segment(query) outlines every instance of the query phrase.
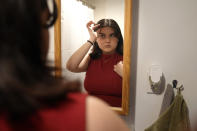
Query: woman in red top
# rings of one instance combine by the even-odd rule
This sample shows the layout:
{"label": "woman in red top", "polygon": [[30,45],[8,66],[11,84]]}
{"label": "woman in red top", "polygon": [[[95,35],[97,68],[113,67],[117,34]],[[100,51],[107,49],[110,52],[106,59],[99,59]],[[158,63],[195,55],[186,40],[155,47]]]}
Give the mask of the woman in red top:
{"label": "woman in red top", "polygon": [[[87,22],[87,28],[89,32],[90,36],[89,40],[78,49],[70,58],[67,62],[67,69],[73,72],[81,72],[86,71],[85,81],[84,82],[84,86],[88,93],[92,95],[96,96],[106,101],[112,106],[116,106],[120,107],[122,99],[122,69],[123,63],[122,65],[123,57],[123,39],[120,28],[116,22],[112,19],[102,19],[95,24],[93,21]],[[93,44],[92,52],[87,56],[88,52]],[[92,24],[94,26],[91,28]]]}
{"label": "woman in red top", "polygon": [[[53,76],[53,68],[48,66],[46,57],[49,43],[48,28],[53,25],[57,17],[57,9],[54,0],[1,0],[0,3],[0,76],[0,131],[80,131],[101,131],[128,130],[127,128],[120,118],[107,107],[105,103],[93,97],[74,92],[78,90],[79,86],[79,82],[75,81],[71,82],[67,82],[61,78]],[[49,10],[48,2],[52,2],[53,8]]]}

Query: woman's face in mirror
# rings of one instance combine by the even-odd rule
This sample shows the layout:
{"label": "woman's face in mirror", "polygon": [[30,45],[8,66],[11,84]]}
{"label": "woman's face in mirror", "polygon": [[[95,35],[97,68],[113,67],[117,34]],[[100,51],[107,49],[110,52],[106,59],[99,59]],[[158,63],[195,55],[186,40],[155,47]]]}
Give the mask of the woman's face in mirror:
{"label": "woman's face in mirror", "polygon": [[97,42],[99,47],[102,51],[103,54],[111,54],[115,53],[118,43],[118,39],[115,34],[114,30],[110,27],[104,27],[100,29],[98,29],[97,34]]}

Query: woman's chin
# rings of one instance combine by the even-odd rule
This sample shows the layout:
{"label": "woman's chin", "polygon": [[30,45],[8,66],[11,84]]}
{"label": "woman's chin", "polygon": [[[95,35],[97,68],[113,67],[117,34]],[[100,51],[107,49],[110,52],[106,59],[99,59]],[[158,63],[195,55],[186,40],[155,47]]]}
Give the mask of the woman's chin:
{"label": "woman's chin", "polygon": [[116,51],[109,50],[105,50],[104,49],[103,54],[114,54],[115,52]]}

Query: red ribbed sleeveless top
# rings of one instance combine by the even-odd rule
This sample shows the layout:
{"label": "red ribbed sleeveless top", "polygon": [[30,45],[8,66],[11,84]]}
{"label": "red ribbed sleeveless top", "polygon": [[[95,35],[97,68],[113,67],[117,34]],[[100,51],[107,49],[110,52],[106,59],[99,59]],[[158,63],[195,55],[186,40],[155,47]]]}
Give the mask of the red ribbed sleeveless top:
{"label": "red ribbed sleeveless top", "polygon": [[5,114],[1,113],[0,118],[0,131],[13,131],[13,129],[18,131],[35,131],[33,130],[40,131],[85,131],[86,129],[86,118],[85,120],[86,114],[86,95],[81,94],[77,93],[68,94],[68,98],[66,101],[62,102],[57,106],[53,108],[47,108],[39,110],[36,114],[29,119],[27,120],[32,124],[30,125],[23,123],[18,123],[13,127],[6,121],[6,117],[7,118]]}
{"label": "red ribbed sleeveless top", "polygon": [[119,107],[121,106],[122,94],[122,78],[115,72],[114,71],[114,64],[115,66],[118,62],[123,60],[123,56],[122,56],[117,53],[113,53],[115,54],[108,55],[102,54],[100,58],[93,60],[91,59],[87,70],[84,82],[84,86],[87,91],[90,95],[93,95],[98,97],[105,101],[112,106],[116,106]]}

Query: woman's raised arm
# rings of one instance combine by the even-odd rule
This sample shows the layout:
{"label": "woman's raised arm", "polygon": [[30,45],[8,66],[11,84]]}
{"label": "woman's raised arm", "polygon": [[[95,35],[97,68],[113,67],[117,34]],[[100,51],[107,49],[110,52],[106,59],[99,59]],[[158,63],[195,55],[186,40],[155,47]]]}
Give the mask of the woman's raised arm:
{"label": "woman's raised arm", "polygon": [[74,72],[84,72],[86,71],[90,60],[90,56],[87,54],[92,45],[96,40],[96,35],[94,31],[93,30],[94,28],[98,26],[98,25],[95,26],[91,28],[91,25],[95,25],[96,24],[92,21],[89,21],[86,26],[88,30],[90,36],[89,43],[88,41],[81,46],[78,50],[74,52],[72,56],[71,56],[67,62],[66,67],[69,71]]}

